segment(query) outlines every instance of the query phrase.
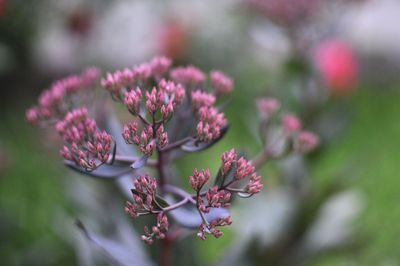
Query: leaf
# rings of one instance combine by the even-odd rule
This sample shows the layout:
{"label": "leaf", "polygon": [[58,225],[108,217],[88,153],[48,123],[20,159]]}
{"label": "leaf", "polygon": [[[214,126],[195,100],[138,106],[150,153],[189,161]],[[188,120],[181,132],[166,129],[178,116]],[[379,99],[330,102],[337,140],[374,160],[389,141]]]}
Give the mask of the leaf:
{"label": "leaf", "polygon": [[146,163],[149,157],[148,155],[145,155],[143,156],[137,160],[132,164],[131,165],[130,167],[133,169],[138,169],[144,166]]}
{"label": "leaf", "polygon": [[224,178],[223,177],[221,167],[220,167],[218,171],[217,175],[214,182],[214,185],[217,185],[218,187],[222,186],[223,182],[226,179]]}
{"label": "leaf", "polygon": [[185,144],[181,146],[181,148],[183,151],[190,152],[195,152],[204,150],[212,146],[222,139],[227,132],[229,128],[229,124],[221,129],[221,133],[219,137],[216,139],[209,142],[203,142],[197,143],[197,140],[194,138]]}
{"label": "leaf", "polygon": [[[195,204],[191,203],[187,203],[185,208],[179,208],[169,212],[173,219],[182,226],[187,228],[194,229],[198,228],[202,222],[201,216],[196,208]],[[210,222],[216,219],[226,217],[230,215],[229,211],[225,208],[212,208],[209,213],[205,213],[206,220]]]}
{"label": "leaf", "polygon": [[92,171],[88,171],[72,162],[73,161],[64,160],[64,164],[71,169],[79,173],[92,177],[106,179],[113,179],[118,178],[132,171],[132,169],[128,166],[130,165],[120,163],[111,165],[104,164],[96,169]]}
{"label": "leaf", "polygon": [[242,198],[249,198],[253,196],[254,194],[243,192],[238,192],[237,195]]}
{"label": "leaf", "polygon": [[226,100],[217,106],[217,108],[219,111],[223,111],[228,105],[229,107],[229,105],[232,101],[232,97],[230,97],[230,98]]}
{"label": "leaf", "polygon": [[157,203],[159,205],[164,208],[168,207],[169,206],[168,202],[159,196],[156,195],[154,199]]}
{"label": "leaf", "polygon": [[114,144],[113,149],[110,161],[107,163],[111,165],[114,164],[115,160],[116,152],[117,148],[116,150],[117,145],[115,141]]}
{"label": "leaf", "polygon": [[152,263],[145,258],[139,256],[132,250],[127,246],[126,246],[121,243],[114,240],[103,237],[88,231],[81,221],[77,220],[76,225],[86,238],[94,245],[105,253],[110,260],[112,261],[112,265],[119,265],[123,266],[138,265],[138,266],[145,265],[152,265]]}
{"label": "leaf", "polygon": [[107,131],[112,135],[115,142],[118,146],[118,150],[119,154],[124,155],[133,156],[137,156],[137,154],[134,149],[130,145],[126,144],[124,139],[123,138],[121,133],[123,129],[119,121],[113,112],[106,112],[105,120]]}
{"label": "leaf", "polygon": [[224,184],[222,183],[226,184],[231,181],[233,180],[236,170],[236,162],[234,162],[233,161],[232,166],[229,172],[225,174],[224,178],[223,179],[222,174],[221,167],[219,170],[216,178],[214,182],[214,185],[216,185],[219,187],[220,187]]}

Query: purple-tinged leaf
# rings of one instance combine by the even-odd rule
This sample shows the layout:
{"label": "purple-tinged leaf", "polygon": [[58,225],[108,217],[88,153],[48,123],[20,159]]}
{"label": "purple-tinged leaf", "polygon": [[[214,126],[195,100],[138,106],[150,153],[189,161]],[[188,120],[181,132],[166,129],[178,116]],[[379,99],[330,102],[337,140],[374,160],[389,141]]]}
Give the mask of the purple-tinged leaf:
{"label": "purple-tinged leaf", "polygon": [[221,129],[221,133],[219,137],[216,139],[209,142],[199,142],[194,138],[188,142],[181,146],[181,148],[183,151],[190,152],[196,152],[204,150],[211,147],[224,137],[224,136],[227,132],[229,128],[229,124]]}
{"label": "purple-tinged leaf", "polygon": [[117,164],[109,165],[105,164],[92,171],[88,171],[85,169],[77,165],[73,162],[72,161],[64,160],[64,164],[71,169],[79,173],[92,177],[106,179],[113,179],[118,178],[132,171],[132,170],[129,166],[129,164]]}
{"label": "purple-tinged leaf", "polygon": [[[189,203],[183,206],[186,207],[179,208],[169,212],[173,219],[182,226],[188,228],[193,229],[197,228],[201,225],[202,221],[201,217],[194,203]],[[212,208],[209,213],[205,213],[205,216],[208,222],[210,222],[216,219],[225,217],[230,216],[229,211],[225,208]]]}
{"label": "purple-tinged leaf", "polygon": [[132,164],[131,163],[131,168],[134,169],[138,169],[144,166],[146,163],[149,157],[148,155],[145,155],[143,156],[137,160]]}
{"label": "purple-tinged leaf", "polygon": [[230,98],[226,100],[217,106],[217,108],[219,111],[223,111],[227,106],[230,106],[228,105],[232,102],[232,98]]}
{"label": "purple-tinged leaf", "polygon": [[138,257],[129,247],[124,245],[121,243],[114,240],[103,237],[88,231],[81,221],[77,220],[76,223],[77,226],[83,234],[91,243],[102,251],[109,259],[113,265],[130,266],[134,265],[141,266],[154,265],[149,261],[142,257]]}
{"label": "purple-tinged leaf", "polygon": [[236,172],[236,162],[233,162],[231,168],[229,172],[225,173],[225,174],[223,177],[222,174],[221,167],[219,170],[214,182],[214,185],[217,185],[218,187],[222,187],[220,186],[225,185],[233,180]]}
{"label": "purple-tinged leaf", "polygon": [[108,164],[112,165],[113,163],[114,165],[116,153],[117,148],[116,150],[116,148],[117,146],[115,142],[114,143],[113,150],[110,158]]}
{"label": "purple-tinged leaf", "polygon": [[253,196],[254,194],[249,193],[245,192],[238,192],[237,195],[242,198],[249,198]]}

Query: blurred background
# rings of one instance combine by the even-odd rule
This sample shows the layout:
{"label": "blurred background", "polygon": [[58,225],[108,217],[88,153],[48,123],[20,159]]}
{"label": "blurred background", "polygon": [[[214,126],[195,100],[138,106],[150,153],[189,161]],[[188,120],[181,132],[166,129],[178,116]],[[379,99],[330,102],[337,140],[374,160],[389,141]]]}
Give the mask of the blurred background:
{"label": "blurred background", "polygon": [[0,265],[110,265],[73,225],[77,217],[99,233],[120,238],[134,248],[137,256],[155,262],[155,250],[135,241],[138,235],[131,227],[132,221],[123,212],[125,198],[114,183],[82,177],[67,170],[58,155],[60,143],[50,130],[33,128],[25,122],[25,110],[36,102],[37,95],[54,80],[79,71],[88,66],[97,66],[104,72],[138,64],[156,55],[165,55],[172,58],[175,64],[193,64],[206,71],[220,69],[235,79],[235,90],[226,114],[231,126],[226,138],[211,149],[198,154],[191,154],[179,160],[176,165],[184,178],[188,177],[194,167],[210,167],[213,172],[217,172],[220,153],[234,146],[254,156],[261,147],[258,135],[258,118],[255,100],[259,97],[275,97],[281,101],[283,109],[296,113],[301,117],[305,128],[317,132],[322,139],[319,149],[304,157],[292,156],[281,162],[267,164],[261,170],[265,185],[264,193],[248,201],[236,202],[232,209],[233,224],[221,239],[197,240],[195,234],[188,235],[179,241],[174,249],[174,265],[306,265],[400,265],[400,207],[399,161],[400,157],[400,2],[396,0],[173,0],[169,1],[99,0],[0,0],[0,81],[1,86],[0,161]]}

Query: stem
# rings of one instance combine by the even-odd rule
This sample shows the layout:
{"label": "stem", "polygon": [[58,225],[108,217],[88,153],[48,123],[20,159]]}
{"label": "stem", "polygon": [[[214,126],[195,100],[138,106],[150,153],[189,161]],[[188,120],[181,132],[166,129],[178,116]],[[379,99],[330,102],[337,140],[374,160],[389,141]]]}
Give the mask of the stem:
{"label": "stem", "polygon": [[[162,266],[168,266],[172,265],[171,260],[172,262],[172,253],[173,239],[169,239],[167,233],[166,238],[165,238],[161,240],[160,254],[160,258],[159,265]],[[160,186],[162,195],[163,194],[164,194],[165,181],[164,164],[164,160],[163,151],[157,148],[158,155],[158,159],[156,167],[157,167],[158,175],[158,179]],[[155,133],[156,128],[154,116],[153,117],[153,129]],[[174,207],[180,207],[179,203]],[[185,200],[184,199],[182,202],[186,203]]]}
{"label": "stem", "polygon": [[165,235],[167,236],[163,239],[161,241],[160,261],[159,262],[160,266],[171,266],[172,264],[172,250],[174,239],[168,237],[168,234]]}
{"label": "stem", "polygon": [[[138,160],[141,158],[139,158],[134,156],[116,155],[115,156],[115,160],[121,162],[133,163]],[[155,167],[157,165],[157,161],[149,159],[146,164],[146,166],[153,167]]]}
{"label": "stem", "polygon": [[164,166],[164,160],[163,151],[162,151],[158,149],[158,159],[156,167],[157,167],[159,183],[160,185],[162,194],[164,194],[165,179]]}
{"label": "stem", "polygon": [[192,137],[187,137],[177,141],[170,144],[161,151],[166,152],[167,152],[176,148],[177,148],[186,143],[192,139]]}
{"label": "stem", "polygon": [[264,150],[262,151],[254,157],[253,161],[253,165],[257,171],[258,170],[260,169],[260,168],[269,158],[268,154],[266,150]]}
{"label": "stem", "polygon": [[197,202],[193,199],[193,195],[177,187],[167,184],[164,187],[165,191],[171,193],[175,194],[182,197],[183,198],[188,198],[191,202],[195,204]]}

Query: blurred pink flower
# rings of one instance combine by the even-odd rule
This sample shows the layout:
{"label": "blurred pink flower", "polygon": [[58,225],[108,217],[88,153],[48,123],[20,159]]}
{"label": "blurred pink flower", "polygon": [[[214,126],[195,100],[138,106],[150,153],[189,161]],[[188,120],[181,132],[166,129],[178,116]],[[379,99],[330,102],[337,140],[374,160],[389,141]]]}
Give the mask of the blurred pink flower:
{"label": "blurred pink flower", "polygon": [[315,63],[323,78],[326,84],[329,88],[332,94],[343,94],[353,89],[357,82],[359,66],[358,65],[358,60],[352,48],[345,42],[338,40],[330,40],[320,43],[317,47],[314,54]]}

